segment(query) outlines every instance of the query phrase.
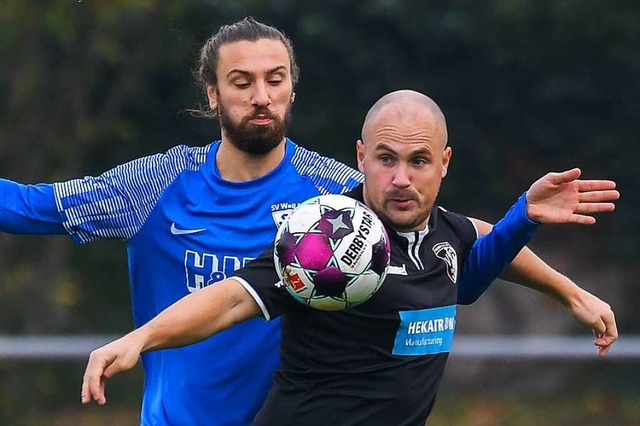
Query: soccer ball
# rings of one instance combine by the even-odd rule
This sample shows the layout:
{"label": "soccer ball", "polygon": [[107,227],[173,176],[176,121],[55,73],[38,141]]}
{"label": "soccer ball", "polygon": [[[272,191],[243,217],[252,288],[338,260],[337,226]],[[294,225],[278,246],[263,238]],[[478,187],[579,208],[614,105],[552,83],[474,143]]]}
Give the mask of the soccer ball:
{"label": "soccer ball", "polygon": [[361,304],[372,296],[380,287],[386,275],[390,257],[389,239],[379,218],[366,206],[354,199],[340,195],[323,195],[309,199],[295,208],[279,229],[275,239],[274,258],[277,272],[289,293],[298,301],[313,308],[328,311],[339,311]]}

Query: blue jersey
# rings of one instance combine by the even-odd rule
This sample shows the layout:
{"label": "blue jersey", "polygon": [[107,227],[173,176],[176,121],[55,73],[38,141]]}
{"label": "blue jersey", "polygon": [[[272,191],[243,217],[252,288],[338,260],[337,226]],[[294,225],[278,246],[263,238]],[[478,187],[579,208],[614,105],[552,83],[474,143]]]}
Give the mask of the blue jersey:
{"label": "blue jersey", "polygon": [[[127,241],[131,291],[135,325],[140,326],[182,297],[225,278],[254,258],[272,242],[278,225],[297,204],[313,196],[329,193],[341,193],[357,185],[362,179],[358,172],[338,162],[302,148],[287,139],[284,160],[269,174],[251,181],[231,182],[222,179],[216,170],[215,159],[219,142],[203,147],[192,148],[178,146],[163,154],[142,158],[117,167],[98,177],[90,177],[54,184],[56,202],[65,228],[76,242],[82,243],[101,238],[121,238]],[[271,387],[273,372],[278,364],[280,323],[255,319],[236,326],[202,342],[187,347],[146,353],[142,357],[146,374],[141,421],[142,425],[250,425]]]}

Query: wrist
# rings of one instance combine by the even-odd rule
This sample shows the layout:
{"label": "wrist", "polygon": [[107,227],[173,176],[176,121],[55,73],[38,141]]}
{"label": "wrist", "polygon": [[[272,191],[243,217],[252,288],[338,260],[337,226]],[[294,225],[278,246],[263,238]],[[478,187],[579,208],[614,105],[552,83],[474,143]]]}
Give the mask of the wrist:
{"label": "wrist", "polygon": [[541,220],[542,216],[537,213],[535,206],[530,202],[529,197],[529,191],[527,191],[520,197],[519,201],[522,200],[525,204],[524,213],[527,220],[533,224],[538,225],[542,224]]}
{"label": "wrist", "polygon": [[158,348],[158,344],[153,342],[153,335],[152,324],[148,322],[148,324],[135,330],[130,334],[132,343],[135,347],[139,348],[140,353],[151,351]]}
{"label": "wrist", "polygon": [[558,284],[554,286],[555,292],[555,297],[560,303],[569,308],[579,305],[583,294],[583,290],[576,284],[568,278],[564,276],[561,276],[561,279]]}

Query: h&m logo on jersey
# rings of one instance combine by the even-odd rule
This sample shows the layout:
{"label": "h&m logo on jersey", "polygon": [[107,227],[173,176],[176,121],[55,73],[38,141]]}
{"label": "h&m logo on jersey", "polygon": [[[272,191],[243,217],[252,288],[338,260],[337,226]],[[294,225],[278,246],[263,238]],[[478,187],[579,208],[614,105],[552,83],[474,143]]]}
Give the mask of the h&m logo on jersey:
{"label": "h&m logo on jersey", "polygon": [[297,205],[297,203],[279,203],[271,205],[271,213],[275,224],[279,228],[290,215],[294,209]]}
{"label": "h&m logo on jersey", "polygon": [[236,270],[245,266],[254,258],[248,257],[239,257],[235,256],[204,253],[192,250],[185,250],[184,263],[186,278],[186,285],[187,289],[190,293],[223,280],[233,275]]}
{"label": "h&m logo on jersey", "polygon": [[454,284],[457,282],[458,267],[458,263],[457,254],[454,248],[447,242],[441,242],[434,245],[432,249],[434,253],[437,257],[441,259],[445,262],[447,269],[447,274]]}

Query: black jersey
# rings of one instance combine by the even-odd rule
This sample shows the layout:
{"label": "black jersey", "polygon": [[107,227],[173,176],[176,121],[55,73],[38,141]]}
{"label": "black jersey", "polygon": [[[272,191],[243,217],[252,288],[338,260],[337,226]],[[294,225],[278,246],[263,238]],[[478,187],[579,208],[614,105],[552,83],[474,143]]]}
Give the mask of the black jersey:
{"label": "black jersey", "polygon": [[[281,364],[275,375],[274,386],[255,421],[255,425],[280,426],[295,425],[314,426],[327,425],[342,426],[353,425],[382,426],[423,425],[431,410],[448,355],[455,327],[457,275],[477,235],[475,227],[466,217],[434,207],[429,219],[428,229],[422,232],[398,233],[387,227],[391,245],[390,267],[384,283],[371,299],[360,305],[342,312],[325,312],[312,309],[294,300],[280,283],[274,267],[272,248],[235,274],[255,297],[267,320],[282,315]],[[348,194],[362,200],[361,190]]]}

